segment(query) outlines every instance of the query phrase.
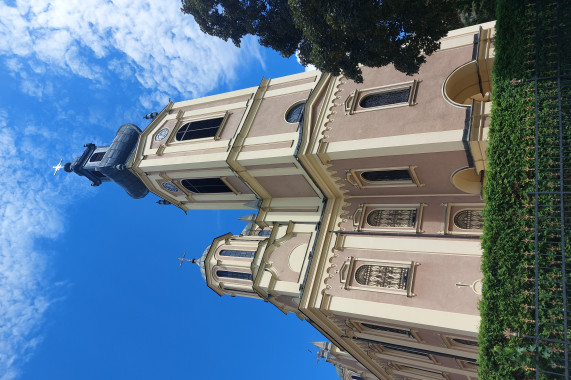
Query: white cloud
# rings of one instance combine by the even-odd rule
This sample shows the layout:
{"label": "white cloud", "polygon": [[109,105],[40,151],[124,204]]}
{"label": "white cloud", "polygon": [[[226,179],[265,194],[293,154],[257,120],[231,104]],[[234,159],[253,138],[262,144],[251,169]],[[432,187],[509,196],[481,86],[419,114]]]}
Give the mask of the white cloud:
{"label": "white cloud", "polygon": [[47,171],[46,158],[49,154],[49,145],[53,143],[56,134],[52,132],[39,133],[39,128],[12,125],[8,124],[9,117],[6,111],[0,109],[0,141],[4,142],[0,154],[0,175],[7,180],[0,182],[0,380],[9,380],[17,377],[22,363],[26,361],[33,352],[33,348],[41,341],[40,329],[46,312],[53,300],[50,294],[50,286],[47,274],[48,262],[46,253],[38,249],[36,243],[39,238],[56,238],[64,226],[63,216],[59,210],[62,201],[57,196],[59,190]]}
{"label": "white cloud", "polygon": [[303,66],[299,57],[299,51],[300,50],[296,51],[295,55],[298,63],[304,67],[305,71],[310,71],[317,70],[315,66],[310,64],[306,66]]}
{"label": "white cloud", "polygon": [[[99,81],[107,80],[106,70],[111,70],[123,78],[128,75],[134,78],[151,93],[147,98],[154,101],[176,93],[192,97],[204,94],[223,82],[231,81],[236,75],[236,68],[250,60],[261,60],[259,45],[247,42],[244,49],[237,49],[231,44],[202,33],[190,15],[183,15],[180,11],[180,3],[176,1],[148,0],[113,1],[101,0],[18,0],[15,7],[0,3],[0,35],[5,36],[0,41],[0,54],[32,64],[37,60],[46,64],[52,69]],[[15,69],[18,65],[14,61],[9,67]]]}

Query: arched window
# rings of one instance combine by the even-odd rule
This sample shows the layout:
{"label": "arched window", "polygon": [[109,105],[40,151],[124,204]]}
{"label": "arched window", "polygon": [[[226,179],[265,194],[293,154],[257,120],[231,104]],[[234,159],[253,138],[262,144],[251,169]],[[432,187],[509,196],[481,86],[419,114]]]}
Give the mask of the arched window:
{"label": "arched window", "polygon": [[484,219],[481,210],[462,210],[455,214],[453,221],[455,226],[460,229],[469,230],[482,230],[484,223]]}
{"label": "arched window", "polygon": [[355,271],[355,279],[357,283],[366,286],[377,287],[389,289],[406,290],[409,273],[409,268],[405,267],[396,267],[376,265],[362,265]]}
{"label": "arched window", "polygon": [[250,273],[240,272],[229,271],[221,270],[217,270],[216,272],[216,276],[220,278],[230,278],[248,280],[252,280],[252,276]]}
{"label": "arched window", "polygon": [[235,250],[221,250],[220,252],[220,256],[236,257],[249,258],[253,258],[255,253],[256,252],[251,251]]}
{"label": "arched window", "polygon": [[182,141],[191,140],[210,137],[214,137],[216,134],[224,118],[222,117],[218,118],[195,121],[187,123],[180,127],[176,134],[176,141]]}
{"label": "arched window", "polygon": [[302,118],[305,105],[305,103],[298,103],[289,109],[286,115],[286,121],[289,123],[298,123]]}
{"label": "arched window", "polygon": [[415,228],[417,209],[378,209],[369,213],[367,217],[367,223],[371,226],[375,227],[396,228]]}
{"label": "arched window", "polygon": [[182,186],[191,192],[200,194],[203,193],[218,193],[233,192],[220,178],[198,178],[196,179],[186,179],[181,181]]}
{"label": "arched window", "polygon": [[359,103],[360,107],[365,108],[371,108],[384,106],[401,103],[406,103],[409,101],[410,91],[410,87],[406,87],[408,88],[403,88],[394,90],[374,93],[365,96],[361,99]]}
{"label": "arched window", "polygon": [[361,173],[361,176],[364,180],[372,182],[398,181],[410,181],[412,180],[409,169],[401,169],[399,170],[390,170],[372,171],[368,171]]}

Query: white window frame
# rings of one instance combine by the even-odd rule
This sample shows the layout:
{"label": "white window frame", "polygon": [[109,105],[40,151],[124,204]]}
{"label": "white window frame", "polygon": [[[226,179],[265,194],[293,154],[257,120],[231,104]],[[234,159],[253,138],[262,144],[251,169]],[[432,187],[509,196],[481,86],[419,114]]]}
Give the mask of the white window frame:
{"label": "white window frame", "polygon": [[[422,223],[423,210],[427,205],[423,203],[421,204],[360,204],[353,216],[353,226],[358,231],[382,231],[391,232],[406,231],[420,233],[425,232],[421,229]],[[366,221],[367,216],[374,210],[416,210],[416,217],[415,226],[411,227],[377,227],[368,225]]]}
{"label": "white window frame", "polygon": [[[351,257],[349,261],[344,264],[341,269],[346,275],[344,281],[342,281],[346,290],[357,290],[402,295],[409,297],[413,297],[417,295],[413,291],[414,280],[416,268],[420,263],[413,261],[403,261],[383,260],[367,259]],[[374,265],[407,268],[409,269],[406,287],[406,289],[394,289],[362,285],[357,282],[355,278],[356,270],[362,265]],[[343,278],[342,274],[340,278]]]}
{"label": "white window frame", "polygon": [[[479,236],[483,234],[483,230],[466,230],[454,227],[453,219],[457,213],[463,210],[472,210],[483,211],[484,204],[480,203],[446,203],[444,230],[444,234],[449,235],[468,235]],[[453,208],[459,208],[459,209],[452,214]]]}

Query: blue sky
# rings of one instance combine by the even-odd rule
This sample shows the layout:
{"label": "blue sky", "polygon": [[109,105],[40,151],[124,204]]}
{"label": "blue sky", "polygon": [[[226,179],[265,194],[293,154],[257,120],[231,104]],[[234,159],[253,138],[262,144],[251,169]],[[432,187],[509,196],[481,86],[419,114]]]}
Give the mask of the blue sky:
{"label": "blue sky", "polygon": [[172,206],[158,206],[154,194],[135,201],[111,183],[93,189],[85,178],[62,172],[53,177],[51,167],[63,158],[66,163],[82,153],[84,143],[108,144],[121,124],[130,122],[145,128],[144,114],[162,109],[170,98],[177,101],[258,85],[263,76],[273,78],[305,70],[293,59],[286,60],[247,38],[241,49],[201,33],[191,16],[181,14],[179,0],[5,0],[0,3],[0,175],[0,346],[0,380],[23,379],[293,379],[336,379],[333,365],[315,362],[315,350],[309,343],[324,338],[305,322],[292,315],[285,316],[270,304],[253,300],[218,296],[206,287],[196,266],[188,264],[179,269],[176,258],[186,251],[189,257],[198,257],[213,238],[228,232],[239,233],[245,224],[236,219],[248,212],[192,211],[187,215]]}

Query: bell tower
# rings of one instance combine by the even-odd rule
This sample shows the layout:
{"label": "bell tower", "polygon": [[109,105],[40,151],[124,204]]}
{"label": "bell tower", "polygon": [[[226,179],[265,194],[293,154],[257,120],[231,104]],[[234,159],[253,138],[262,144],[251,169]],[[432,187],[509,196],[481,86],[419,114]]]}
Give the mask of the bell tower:
{"label": "bell tower", "polygon": [[136,199],[145,197],[149,191],[139,178],[127,169],[126,164],[129,159],[136,148],[141,131],[138,127],[132,124],[124,124],[119,129],[111,144],[107,146],[97,146],[91,143],[85,144],[85,150],[81,156],[76,158],[71,162],[66,163],[62,168],[69,173],[73,172],[80,176],[84,176],[90,180],[92,186],[98,186],[104,182],[113,182],[117,184],[126,191],[129,196]]}

